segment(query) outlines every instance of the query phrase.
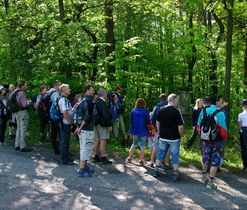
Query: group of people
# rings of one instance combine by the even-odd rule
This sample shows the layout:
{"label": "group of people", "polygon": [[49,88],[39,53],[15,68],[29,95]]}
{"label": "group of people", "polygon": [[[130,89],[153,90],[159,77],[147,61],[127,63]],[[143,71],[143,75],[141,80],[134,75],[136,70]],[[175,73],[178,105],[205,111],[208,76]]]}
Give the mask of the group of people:
{"label": "group of people", "polygon": [[[74,165],[73,159],[70,158],[69,145],[71,134],[78,135],[80,146],[80,168],[78,172],[78,177],[91,177],[95,170],[87,165],[93,153],[93,161],[105,164],[113,164],[106,156],[106,143],[110,136],[110,132],[113,131],[115,138],[119,139],[119,129],[122,133],[124,139],[126,135],[125,127],[122,115],[123,111],[123,100],[119,93],[123,89],[117,85],[114,92],[107,94],[106,89],[101,89],[96,93],[92,85],[84,85],[84,95],[77,97],[73,106],[79,107],[82,114],[81,123],[73,128],[73,116],[74,110],[68,98],[71,93],[69,85],[56,80],[49,91],[46,86],[40,86],[40,92],[37,98],[36,107],[36,112],[40,119],[41,124],[40,129],[40,135],[41,141],[46,141],[45,133],[46,125],[50,122],[51,132],[46,134],[51,138],[52,147],[55,154],[60,154],[60,158],[61,164],[68,165]],[[173,168],[174,172],[173,181],[179,181],[184,179],[179,172],[180,141],[184,132],[184,120],[180,111],[177,107],[179,100],[179,96],[175,94],[170,94],[167,99],[166,94],[162,93],[159,98],[160,102],[156,105],[151,113],[147,110],[145,101],[142,97],[136,100],[135,105],[130,114],[130,127],[129,131],[133,136],[133,142],[125,162],[130,163],[133,154],[140,141],[140,154],[139,165],[144,165],[144,156],[147,138],[149,141],[149,147],[151,155],[149,165],[154,168],[153,177],[159,176],[159,168],[163,160],[165,160],[165,168]],[[216,138],[212,141],[201,141],[202,163],[202,177],[201,182],[207,184],[207,188],[216,188],[217,186],[214,181],[217,169],[223,162],[225,143],[228,133],[226,124],[227,122],[227,115],[221,108],[227,105],[220,96],[215,95],[201,99],[197,99],[192,114],[193,133],[187,144],[187,148],[191,147],[197,134],[200,133],[201,125],[204,115],[203,109],[209,115],[215,112],[215,110],[220,110],[214,117],[217,130]],[[21,107],[18,112],[6,114],[3,108],[0,112],[0,144],[5,146],[4,136],[7,121],[10,121],[9,138],[15,137],[15,150],[19,150],[24,153],[32,151],[26,145],[25,140],[29,118],[27,109],[31,101],[26,99],[25,91],[27,87],[26,82],[20,80],[16,94],[16,100]],[[242,102],[244,112],[239,114],[238,120],[241,128],[240,133],[240,138],[242,155],[244,170],[247,171],[247,102],[245,98]],[[56,121],[50,119],[41,102],[42,98],[47,94],[51,95],[49,96],[52,104],[58,103],[59,108],[63,116],[61,120]],[[15,91],[12,83],[9,87],[9,93],[6,95],[6,86],[0,85],[0,99],[1,107],[7,107],[7,101],[11,97],[10,93]],[[95,122],[94,115],[94,109],[96,108],[100,118]],[[207,168],[210,167],[209,178],[207,175]],[[59,134],[60,146],[56,142]],[[172,167],[170,164],[170,155],[172,159]],[[15,128],[17,125],[17,131],[15,135]],[[105,103],[109,100],[109,106]],[[13,119],[16,118],[16,125]]]}

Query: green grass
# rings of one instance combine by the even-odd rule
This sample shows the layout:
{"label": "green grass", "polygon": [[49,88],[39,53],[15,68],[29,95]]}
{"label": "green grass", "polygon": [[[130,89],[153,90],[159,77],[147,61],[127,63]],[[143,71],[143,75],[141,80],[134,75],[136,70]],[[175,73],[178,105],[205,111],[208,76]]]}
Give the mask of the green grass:
{"label": "green grass", "polygon": [[[230,130],[226,145],[224,164],[221,168],[226,172],[235,173],[240,173],[242,166],[241,154],[240,149],[238,128],[232,123],[230,126],[231,130]],[[201,169],[201,156],[199,138],[197,137],[191,149],[185,149],[186,142],[189,138],[192,132],[192,130],[188,122],[185,126],[185,132],[184,136],[181,141],[180,156],[180,164],[183,166],[191,166],[196,168]],[[51,147],[50,143],[40,143],[39,138],[39,120],[34,111],[30,110],[29,115],[30,119],[29,124],[27,136],[27,141],[28,145],[35,146]],[[124,159],[128,156],[129,148],[124,148],[121,143],[113,138],[113,134],[111,134],[111,138],[108,140],[107,147],[107,151],[109,155],[115,158],[120,158]],[[79,154],[79,141],[71,141],[70,144],[71,150]],[[150,160],[150,155],[147,147],[146,149],[145,156],[145,160],[148,161]],[[133,158],[138,159],[139,155],[139,148],[137,148],[134,154]],[[129,128],[126,122],[126,130]]]}

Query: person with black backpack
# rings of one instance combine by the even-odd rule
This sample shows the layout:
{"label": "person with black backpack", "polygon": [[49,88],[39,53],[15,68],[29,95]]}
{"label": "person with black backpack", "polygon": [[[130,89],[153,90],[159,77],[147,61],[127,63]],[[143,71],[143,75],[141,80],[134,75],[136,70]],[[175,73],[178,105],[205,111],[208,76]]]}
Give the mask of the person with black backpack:
{"label": "person with black backpack", "polygon": [[0,146],[7,146],[7,143],[5,142],[5,138],[4,134],[5,135],[7,120],[7,107],[6,109],[7,102],[5,96],[4,96],[6,92],[6,88],[2,85],[0,85]]}
{"label": "person with black backpack", "polygon": [[[14,114],[15,113],[17,124],[17,128],[15,144],[15,150],[20,150],[20,152],[28,152],[32,151],[31,149],[27,148],[25,141],[27,129],[28,129],[29,117],[27,109],[30,103],[30,101],[26,99],[25,91],[27,87],[27,85],[25,81],[21,81],[19,82],[18,83],[18,89],[14,91],[16,92],[14,94],[15,98],[14,98],[18,106],[18,109],[13,109]],[[15,106],[16,108],[15,103],[10,103]],[[11,97],[11,101],[14,102],[12,99]]]}
{"label": "person with black backpack", "polygon": [[[227,138],[228,134],[224,113],[220,111],[216,105],[217,95],[214,95],[210,97],[211,106],[204,109],[200,114],[198,119],[197,128],[196,126],[197,131],[200,135],[200,138],[203,142],[202,166],[202,176],[201,183],[207,184],[206,188],[212,189],[217,188],[217,186],[214,181],[216,175],[217,169],[221,165],[222,151],[222,139]],[[208,178],[206,173],[209,166],[210,168],[210,177]]]}
{"label": "person with black backpack", "polygon": [[[58,122],[50,119],[51,125],[51,142],[53,150],[55,155],[59,155],[60,154],[60,150],[57,143],[57,139],[59,131]],[[53,88],[52,88],[48,91],[47,91],[46,95],[49,95],[49,98],[48,96],[46,97],[51,99],[46,101],[49,101],[51,107],[51,104],[55,104],[57,100],[58,99],[60,94],[59,93],[59,87],[61,84],[62,83],[58,80],[55,80],[53,84]],[[48,112],[49,114],[49,108],[46,108]]]}
{"label": "person with black backpack", "polygon": [[45,133],[46,125],[48,128],[47,133],[48,137],[47,135],[48,138],[50,134],[49,131],[50,129],[49,116],[44,108],[44,103],[43,105],[42,100],[45,95],[47,91],[47,87],[44,85],[43,84],[40,88],[40,91],[38,95],[37,94],[36,107],[35,105],[36,111],[36,116],[37,114],[40,120],[40,141],[43,142],[49,142],[49,140],[45,138]]}

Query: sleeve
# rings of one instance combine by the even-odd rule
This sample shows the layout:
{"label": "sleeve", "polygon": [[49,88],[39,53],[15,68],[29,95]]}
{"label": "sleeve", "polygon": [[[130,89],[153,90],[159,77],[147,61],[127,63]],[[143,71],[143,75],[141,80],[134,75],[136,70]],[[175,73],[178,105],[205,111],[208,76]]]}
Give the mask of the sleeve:
{"label": "sleeve", "polygon": [[218,119],[217,121],[217,125],[216,126],[219,134],[223,139],[227,138],[228,134],[228,130],[226,124],[225,116],[223,112],[220,112],[216,115]]}
{"label": "sleeve", "polygon": [[105,121],[108,126],[112,126],[110,115],[109,113],[107,104],[104,102],[105,103],[103,107],[102,105],[102,114]]}
{"label": "sleeve", "polygon": [[110,103],[110,109],[113,120],[116,120],[118,117],[116,113],[116,105],[115,107],[114,103]]}
{"label": "sleeve", "polygon": [[242,122],[241,115],[240,113],[238,116],[238,122]]}
{"label": "sleeve", "polygon": [[203,114],[203,110],[202,110],[199,115],[197,123],[196,128],[197,133],[200,133],[200,125],[202,120]]}
{"label": "sleeve", "polygon": [[59,101],[58,103],[61,113],[65,112],[63,111],[68,111],[69,109],[68,100],[64,97],[62,97]]}
{"label": "sleeve", "polygon": [[90,120],[90,118],[91,120],[93,115],[94,103],[92,101],[88,100],[89,101],[85,100],[80,103],[83,103],[81,107],[82,107],[83,110],[84,108],[84,114],[85,112],[83,119],[84,121],[88,123]]}
{"label": "sleeve", "polygon": [[157,109],[157,105],[155,108],[154,106],[152,117],[152,123],[156,128],[155,124],[156,126],[156,117],[157,113],[156,115]]}
{"label": "sleeve", "polygon": [[178,124],[179,126],[184,124],[184,121],[180,110],[178,110],[177,122],[177,126]]}
{"label": "sleeve", "polygon": [[192,114],[192,126],[196,126],[197,124],[198,119],[197,116],[197,110],[193,109]]}

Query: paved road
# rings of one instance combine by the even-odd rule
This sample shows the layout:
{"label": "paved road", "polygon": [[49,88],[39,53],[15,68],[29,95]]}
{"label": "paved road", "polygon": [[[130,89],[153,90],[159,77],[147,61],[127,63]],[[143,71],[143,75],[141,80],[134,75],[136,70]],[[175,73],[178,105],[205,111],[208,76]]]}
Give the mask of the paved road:
{"label": "paved road", "polygon": [[[54,156],[50,148],[36,147],[32,153],[23,153],[14,150],[13,144],[6,147],[0,146],[0,209],[59,209],[57,210],[67,209],[126,209],[136,210],[166,209],[246,209],[247,201],[247,177],[244,173],[241,177],[235,175],[223,173],[218,173],[216,182],[219,186],[217,190],[206,189],[205,185],[200,183],[201,173],[197,168],[179,168],[185,180],[181,182],[172,182],[172,171],[167,171],[157,178],[151,177],[152,169],[146,166],[140,167],[134,164],[125,164],[123,160],[112,159],[115,163],[112,165],[106,165],[92,164],[96,172],[92,178],[77,178],[78,164],[71,166],[58,165],[59,156]],[[78,162],[79,155],[76,153],[75,158]]]}

